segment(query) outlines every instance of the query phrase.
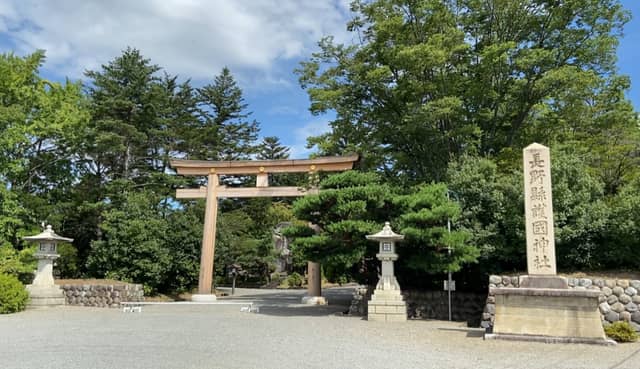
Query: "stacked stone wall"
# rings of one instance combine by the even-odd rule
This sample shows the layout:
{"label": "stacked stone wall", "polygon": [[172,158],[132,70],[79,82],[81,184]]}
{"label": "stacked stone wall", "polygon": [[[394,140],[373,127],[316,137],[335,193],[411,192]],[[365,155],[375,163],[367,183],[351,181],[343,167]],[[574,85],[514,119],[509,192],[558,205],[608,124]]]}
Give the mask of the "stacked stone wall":
{"label": "stacked stone wall", "polygon": [[142,284],[125,284],[95,285],[87,284],[75,285],[65,284],[60,286],[64,293],[67,305],[98,307],[108,307],[115,308],[119,307],[120,302],[138,302],[144,300],[144,294]]}
{"label": "stacked stone wall", "polygon": [[[618,279],[610,279],[586,277],[582,278],[567,278],[568,284],[570,289],[584,290],[595,290],[600,291],[599,301],[599,309],[602,321],[605,326],[617,321],[625,321],[630,323],[634,327],[636,331],[640,332],[640,280]],[[481,327],[485,328],[489,328],[493,326],[495,310],[495,298],[489,290],[481,321]],[[502,276],[492,275],[489,279],[489,287],[498,288],[519,288],[519,276]]]}
{"label": "stacked stone wall", "polygon": [[[407,317],[410,319],[431,319],[448,320],[448,296],[447,291],[432,291],[410,290],[403,290],[402,293],[407,306]],[[479,324],[479,317],[483,310],[486,296],[482,294],[463,292],[457,292],[453,291],[451,295],[452,297],[452,320],[459,321],[466,321],[472,323],[476,326]],[[355,290],[351,306],[349,310],[350,314],[365,316],[368,308],[367,304],[371,297],[374,287],[359,286]]]}

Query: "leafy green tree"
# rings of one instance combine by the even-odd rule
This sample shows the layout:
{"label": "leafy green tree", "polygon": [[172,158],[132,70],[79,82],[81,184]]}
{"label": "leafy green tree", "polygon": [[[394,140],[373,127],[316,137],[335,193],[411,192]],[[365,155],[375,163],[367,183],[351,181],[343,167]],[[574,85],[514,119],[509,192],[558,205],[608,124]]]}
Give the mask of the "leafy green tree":
{"label": "leafy green tree", "polygon": [[162,290],[169,291],[189,291],[192,287],[197,285],[199,274],[202,236],[203,229],[202,224],[204,217],[204,202],[199,201],[185,206],[181,209],[175,209],[168,214],[166,219],[169,226],[165,240],[165,246],[170,256],[171,260],[170,264],[167,270],[167,280]]}
{"label": "leafy green tree", "polygon": [[[615,148],[600,148],[599,159],[608,163],[605,174],[614,190],[618,179],[627,179],[639,148],[637,141],[623,142],[624,132],[637,132],[637,122],[623,93],[628,89],[627,79],[617,75],[615,64],[617,39],[629,15],[616,0],[600,0],[553,2],[538,0],[475,0],[453,1],[429,0],[376,0],[353,2],[354,19],[347,26],[361,42],[350,46],[335,44],[330,36],[320,41],[320,50],[298,69],[301,85],[308,91],[313,114],[335,111],[336,117],[331,123],[332,132],[309,140],[325,154],[360,152],[362,168],[380,170],[389,180],[404,183],[444,180],[449,161],[464,154],[499,155],[513,153],[532,142],[581,142],[585,137],[595,135],[605,141],[614,137]],[[622,158],[623,173],[616,173],[614,162]]]}
{"label": "leafy green tree", "polygon": [[609,237],[600,244],[601,248],[598,251],[602,259],[603,266],[607,268],[627,268],[633,270],[640,268],[640,264],[635,256],[638,255],[640,235],[640,180],[637,179],[621,189],[617,195],[611,200],[611,215],[606,228],[611,237]]}
{"label": "leafy green tree", "polygon": [[73,149],[88,118],[87,111],[84,106],[79,84],[68,82],[64,84],[51,82],[39,76],[38,72],[45,59],[43,50],[20,58],[12,54],[0,54],[0,142],[0,180],[14,192],[44,196],[58,188],[64,189],[74,182],[75,178],[72,163],[74,153]]}
{"label": "leafy green tree", "polygon": [[169,225],[164,215],[169,210],[161,208],[159,197],[147,192],[134,192],[126,195],[126,200],[121,209],[112,209],[104,213],[104,220],[101,224],[103,235],[102,240],[94,240],[91,244],[92,249],[87,262],[90,271],[97,276],[142,283],[153,290],[166,284],[172,260],[171,254],[165,243]]}
{"label": "leafy green tree", "polygon": [[450,164],[447,174],[451,198],[460,203],[462,212],[459,218],[453,223],[455,227],[465,230],[470,233],[472,237],[471,244],[476,245],[480,251],[480,264],[486,273],[498,273],[502,271],[522,270],[526,267],[525,240],[524,204],[522,175],[520,170],[507,170],[503,172],[498,171],[498,165],[490,159],[465,155]]}
{"label": "leafy green tree", "polygon": [[551,152],[552,169],[551,167],[556,245],[556,258],[560,268],[573,269],[579,270],[601,268],[601,258],[605,252],[603,239],[608,231],[607,226],[610,216],[610,208],[604,196],[604,184],[601,177],[593,175],[585,163],[585,156],[577,153],[570,147],[560,147]]}

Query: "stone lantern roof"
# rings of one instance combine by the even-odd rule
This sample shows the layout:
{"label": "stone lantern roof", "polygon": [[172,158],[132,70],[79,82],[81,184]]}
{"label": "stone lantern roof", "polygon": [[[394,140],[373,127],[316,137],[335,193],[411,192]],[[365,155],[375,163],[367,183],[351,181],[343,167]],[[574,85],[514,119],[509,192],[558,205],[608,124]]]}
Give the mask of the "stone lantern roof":
{"label": "stone lantern roof", "polygon": [[404,239],[404,235],[398,234],[392,231],[391,227],[389,222],[385,222],[385,224],[382,231],[372,235],[366,235],[366,239],[370,240],[385,241],[399,241]]}
{"label": "stone lantern roof", "polygon": [[31,236],[23,237],[24,240],[36,242],[41,241],[47,241],[68,242],[72,242],[73,239],[60,236],[55,233],[52,229],[52,225],[47,225],[46,229],[41,233],[35,236]]}

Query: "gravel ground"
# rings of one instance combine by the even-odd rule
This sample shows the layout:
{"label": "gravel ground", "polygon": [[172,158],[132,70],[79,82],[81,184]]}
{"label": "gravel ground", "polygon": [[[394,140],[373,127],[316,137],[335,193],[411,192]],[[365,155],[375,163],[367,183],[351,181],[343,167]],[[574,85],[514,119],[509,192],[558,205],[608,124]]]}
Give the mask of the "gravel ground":
{"label": "gravel ground", "polygon": [[414,321],[390,324],[365,321],[358,317],[339,316],[340,312],[346,310],[351,292],[348,288],[324,290],[332,305],[326,307],[298,305],[304,291],[238,290],[232,300],[251,300],[260,305],[260,313],[241,313],[237,305],[183,305],[145,306],[142,313],[124,313],[118,309],[71,307],[31,310],[17,314],[0,316],[0,369],[35,368],[94,369],[107,368],[282,368],[470,368],[477,369],[522,368],[577,369],[581,368],[640,369],[640,343],[624,344],[615,347],[495,341],[484,341],[479,330],[466,328],[462,323],[435,321]]}

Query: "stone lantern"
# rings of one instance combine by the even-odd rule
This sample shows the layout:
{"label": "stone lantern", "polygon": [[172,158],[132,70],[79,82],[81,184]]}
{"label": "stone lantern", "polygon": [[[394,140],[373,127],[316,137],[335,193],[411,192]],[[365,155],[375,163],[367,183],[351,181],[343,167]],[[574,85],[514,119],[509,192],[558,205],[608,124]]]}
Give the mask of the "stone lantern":
{"label": "stone lantern", "polygon": [[22,238],[25,240],[38,243],[38,249],[34,255],[38,261],[38,267],[32,284],[27,286],[27,290],[29,291],[31,300],[30,305],[35,306],[46,306],[65,305],[65,300],[64,294],[59,286],[55,285],[53,277],[53,261],[59,257],[57,250],[57,244],[63,242],[72,242],[73,239],[62,237],[55,233],[49,224],[44,231],[37,235]]}
{"label": "stone lantern", "polygon": [[406,304],[401,293],[400,287],[395,277],[394,270],[394,262],[399,258],[395,251],[395,243],[404,239],[404,235],[397,234],[391,230],[390,222],[386,222],[381,232],[375,234],[366,236],[367,239],[374,240],[379,242],[379,253],[375,255],[381,262],[381,275],[373,295],[368,303],[368,320],[373,321],[406,321],[407,317]]}

